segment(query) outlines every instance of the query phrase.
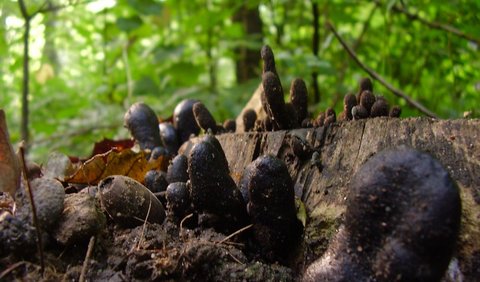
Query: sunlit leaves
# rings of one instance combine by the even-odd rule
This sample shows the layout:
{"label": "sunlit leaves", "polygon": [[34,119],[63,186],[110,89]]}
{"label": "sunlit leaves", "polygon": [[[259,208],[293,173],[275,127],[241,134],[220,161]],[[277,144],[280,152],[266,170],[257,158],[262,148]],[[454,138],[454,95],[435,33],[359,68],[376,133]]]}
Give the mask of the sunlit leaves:
{"label": "sunlit leaves", "polygon": [[[239,46],[258,51],[267,42],[274,50],[278,63],[277,67],[286,92],[292,78],[303,77],[312,91],[311,72],[317,72],[322,102],[310,108],[316,113],[330,106],[341,109],[341,95],[348,91],[355,91],[359,79],[366,75],[349,57],[324,26],[327,20],[331,20],[364,62],[381,74],[394,85],[425,104],[442,117],[461,117],[464,111],[474,110],[478,104],[480,77],[480,46],[440,30],[436,30],[396,12],[395,6],[402,7],[427,19],[449,25],[479,38],[480,4],[475,1],[452,2],[436,0],[421,2],[385,0],[374,10],[375,3],[367,1],[340,0],[324,1],[301,0],[247,1],[250,7],[259,7],[263,24],[263,38],[248,36],[240,23],[231,19],[244,1],[222,0],[207,1],[149,0],[117,0],[82,3],[39,15],[32,25],[31,55],[30,110],[33,146],[30,151],[32,158],[43,160],[46,153],[56,149],[75,155],[89,155],[92,143],[105,137],[125,137],[129,133],[121,126],[126,104],[141,101],[148,103],[163,118],[170,116],[175,104],[183,98],[201,98],[219,121],[236,115],[260,82],[260,61],[257,70],[258,78],[237,86],[235,79],[235,60],[239,58]],[[11,137],[18,142],[21,99],[23,26],[16,1],[0,1],[0,81],[0,100],[7,113]],[[316,58],[312,53],[312,2],[318,3],[320,11],[320,54]],[[418,114],[376,82],[374,91],[385,96],[391,104],[402,104],[404,117]],[[27,1],[29,12],[38,9],[45,1]],[[78,1],[51,0],[52,5],[69,5]],[[58,61],[53,63],[47,55],[48,49],[57,55]],[[210,72],[215,75],[216,85],[212,88]],[[46,68],[41,66],[53,65],[54,75]],[[128,72],[131,78],[130,85],[127,80]],[[133,92],[129,100],[129,90]]]}
{"label": "sunlit leaves", "polygon": [[116,24],[119,29],[128,33],[140,27],[143,23],[142,19],[138,16],[134,16],[130,17],[121,17],[117,19]]}
{"label": "sunlit leaves", "polygon": [[141,14],[148,15],[159,15],[162,10],[162,4],[153,0],[127,0],[127,3],[133,8]]}

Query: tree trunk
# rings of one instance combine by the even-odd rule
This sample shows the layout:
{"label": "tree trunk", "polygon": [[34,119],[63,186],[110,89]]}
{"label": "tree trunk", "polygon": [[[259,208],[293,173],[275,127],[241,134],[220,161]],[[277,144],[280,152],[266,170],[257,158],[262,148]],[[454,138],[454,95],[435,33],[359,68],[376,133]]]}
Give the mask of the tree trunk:
{"label": "tree trunk", "polygon": [[28,17],[24,18],[25,22],[24,35],[24,39],[23,68],[22,93],[22,108],[21,131],[21,139],[25,142],[26,148],[28,148],[29,142],[29,103],[28,99],[29,93],[29,46],[30,26],[30,22],[31,18]]}
{"label": "tree trunk", "polygon": [[[480,273],[480,142],[480,120],[436,120],[428,118],[377,118],[365,120],[336,123],[329,127],[324,127],[262,133],[249,133],[225,134],[218,137],[227,157],[232,175],[237,183],[246,166],[260,155],[272,154],[284,160],[294,181],[296,196],[302,200],[306,208],[308,218],[305,233],[304,264],[308,265],[311,261],[319,257],[325,250],[329,240],[334,234],[341,221],[345,206],[350,179],[367,159],[384,149],[405,145],[429,153],[447,169],[460,188],[462,203],[462,224],[457,251],[455,256],[466,281],[474,280]],[[320,155],[319,162],[315,161],[312,156],[315,151]],[[306,151],[298,150],[300,142],[304,142]]]}
{"label": "tree trunk", "polygon": [[[319,9],[318,4],[315,0],[311,2],[312,8],[312,14],[313,18],[312,23],[313,28],[312,43],[312,51],[314,56],[318,58],[319,54],[320,35],[319,30]],[[318,82],[317,77],[318,79],[318,73],[316,72],[312,72],[311,77],[312,75],[312,83],[314,102],[316,104],[320,102],[320,94]]]}
{"label": "tree trunk", "polygon": [[[236,79],[239,84],[258,77],[260,57],[260,52],[256,49],[243,45],[237,48],[235,53],[239,56],[236,61]],[[262,35],[262,23],[259,12],[258,5],[253,7],[249,7],[246,0],[233,17],[233,22],[238,22],[243,26],[245,34],[244,38],[261,43]]]}

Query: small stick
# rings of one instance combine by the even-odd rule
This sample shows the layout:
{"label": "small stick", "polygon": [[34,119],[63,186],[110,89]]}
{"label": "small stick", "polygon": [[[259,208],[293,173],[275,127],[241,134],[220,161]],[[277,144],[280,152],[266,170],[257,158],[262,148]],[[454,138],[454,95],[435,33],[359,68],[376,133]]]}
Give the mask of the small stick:
{"label": "small stick", "polygon": [[241,262],[239,259],[234,256],[228,251],[226,249],[226,252],[233,260],[242,265],[245,265],[245,263]]}
{"label": "small stick", "polygon": [[240,229],[229,235],[217,243],[220,244],[221,244],[227,241],[231,238],[240,233],[252,227],[253,225],[254,224],[249,224],[251,225],[248,225]]}
{"label": "small stick", "polygon": [[192,217],[193,215],[193,213],[192,213],[188,215],[183,218],[180,223],[180,233],[184,232],[183,231],[183,225],[184,221]]}
{"label": "small stick", "polygon": [[25,187],[27,191],[29,197],[32,213],[34,223],[37,235],[37,246],[39,251],[40,257],[41,269],[42,277],[44,276],[45,266],[43,249],[43,245],[42,241],[41,232],[37,216],[33,195],[28,177],[28,174],[26,166],[25,157],[25,153],[24,142],[22,142],[19,147],[20,157],[22,164],[22,168],[24,176],[24,179],[26,183]]}
{"label": "small stick", "polygon": [[20,261],[12,265],[3,271],[0,275],[0,280],[1,280],[11,272],[22,265],[26,263],[26,261]]}
{"label": "small stick", "polygon": [[90,239],[88,246],[86,255],[83,264],[79,280],[79,282],[85,282],[85,276],[87,272],[89,262],[91,255],[92,255],[96,239],[95,235],[94,237],[93,235]]}
{"label": "small stick", "polygon": [[147,220],[149,216],[152,204],[151,198],[151,194],[150,196],[150,198],[149,207],[146,216],[144,220],[144,223],[142,228],[142,232],[136,248],[138,251],[139,249],[141,244],[144,238],[145,229],[146,229]]}

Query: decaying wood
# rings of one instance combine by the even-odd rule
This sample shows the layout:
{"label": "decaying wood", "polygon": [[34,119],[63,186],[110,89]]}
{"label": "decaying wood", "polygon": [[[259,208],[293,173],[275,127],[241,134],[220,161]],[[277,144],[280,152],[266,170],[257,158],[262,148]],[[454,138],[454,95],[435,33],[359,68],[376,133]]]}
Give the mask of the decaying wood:
{"label": "decaying wood", "polygon": [[261,96],[263,91],[263,87],[261,82],[256,90],[238,116],[236,120],[237,130],[236,132],[241,133],[245,132],[244,127],[243,118],[242,120],[243,115],[247,110],[251,109],[255,111],[257,115],[257,119],[262,119],[267,116],[266,115],[261,103]]}
{"label": "decaying wood", "polygon": [[[427,118],[409,118],[405,119],[387,118],[376,118],[365,120],[337,123],[327,127],[260,133],[222,134],[218,138],[226,154],[233,177],[238,182],[244,168],[259,155],[272,154],[281,158],[286,162],[295,184],[295,194],[304,202],[309,217],[305,235],[306,247],[305,264],[314,259],[324,251],[325,245],[341,222],[347,196],[349,181],[362,164],[371,156],[384,149],[404,145],[427,152],[440,161],[460,187],[462,202],[462,226],[457,257],[463,274],[467,281],[479,275],[480,249],[480,120],[438,120]],[[319,152],[321,165],[317,165],[311,158],[314,151]],[[298,150],[303,147],[304,152]]]}

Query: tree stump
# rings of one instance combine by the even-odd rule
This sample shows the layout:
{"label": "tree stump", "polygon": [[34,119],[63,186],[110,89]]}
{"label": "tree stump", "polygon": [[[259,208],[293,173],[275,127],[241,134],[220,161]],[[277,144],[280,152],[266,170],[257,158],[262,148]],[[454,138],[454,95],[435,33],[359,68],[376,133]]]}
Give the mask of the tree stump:
{"label": "tree stump", "polygon": [[322,255],[329,241],[342,221],[350,179],[364,162],[380,150],[405,145],[429,153],[447,169],[460,188],[462,203],[462,225],[456,254],[451,266],[458,268],[466,281],[475,280],[480,276],[480,120],[438,120],[426,118],[376,118],[364,120],[336,123],[326,127],[270,132],[260,132],[225,134],[218,136],[227,157],[233,178],[238,182],[244,168],[260,155],[271,154],[284,160],[295,183],[295,194],[304,203],[307,213],[307,220],[302,262],[304,267]]}

